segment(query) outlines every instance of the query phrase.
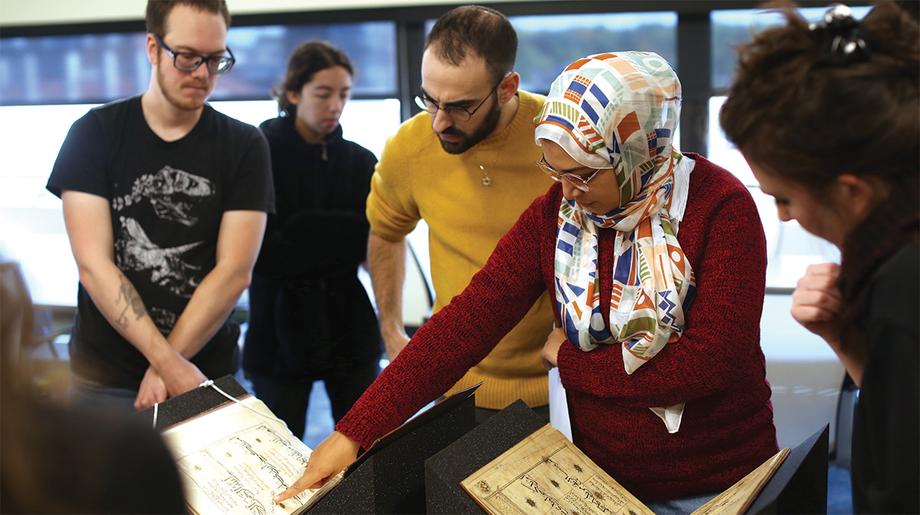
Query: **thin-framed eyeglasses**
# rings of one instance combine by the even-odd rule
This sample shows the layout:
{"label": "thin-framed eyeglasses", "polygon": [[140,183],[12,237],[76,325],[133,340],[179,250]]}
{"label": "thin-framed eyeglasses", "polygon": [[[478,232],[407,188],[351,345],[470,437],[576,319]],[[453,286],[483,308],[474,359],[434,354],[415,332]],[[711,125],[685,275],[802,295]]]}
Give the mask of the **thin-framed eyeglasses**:
{"label": "thin-framed eyeglasses", "polygon": [[472,110],[461,106],[452,106],[448,105],[442,106],[430,98],[423,91],[422,95],[414,97],[415,102],[418,107],[423,110],[434,116],[439,110],[444,112],[452,119],[456,121],[468,121],[496,91],[504,80],[510,73],[509,71],[490,91]]}
{"label": "thin-framed eyeglasses", "polygon": [[194,52],[176,51],[166,45],[161,36],[155,34],[155,39],[160,47],[173,57],[173,63],[175,68],[181,71],[188,72],[194,72],[202,63],[207,63],[207,69],[210,74],[220,75],[229,72],[235,63],[235,57],[228,46],[226,50],[229,55],[202,55]]}
{"label": "thin-framed eyeglasses", "polygon": [[[609,170],[613,168],[602,168],[594,169],[593,173],[585,177],[569,172],[561,172],[554,169],[545,161],[545,157],[540,156],[542,158],[535,163],[541,170],[549,175],[551,179],[557,182],[565,180],[574,187],[584,192],[588,192],[590,189],[588,183],[592,180],[602,171]],[[590,170],[590,168],[586,167],[584,168]]]}

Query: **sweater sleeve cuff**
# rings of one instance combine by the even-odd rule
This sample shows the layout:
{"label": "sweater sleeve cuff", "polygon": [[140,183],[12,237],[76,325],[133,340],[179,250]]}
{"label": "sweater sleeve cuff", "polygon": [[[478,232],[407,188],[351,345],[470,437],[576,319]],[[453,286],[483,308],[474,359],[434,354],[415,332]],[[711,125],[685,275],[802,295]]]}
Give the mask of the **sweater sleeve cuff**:
{"label": "sweater sleeve cuff", "polygon": [[400,213],[388,206],[372,194],[368,198],[366,212],[371,231],[375,234],[388,241],[395,242],[400,241],[416,227],[418,220]]}
{"label": "sweater sleeve cuff", "polygon": [[[395,242],[401,240],[415,228],[420,217],[418,213],[414,208],[407,204],[409,199],[394,196],[389,188],[382,186],[383,180],[379,174],[375,173],[372,180],[371,191],[366,200],[366,215],[372,231],[377,235],[389,241]],[[405,191],[400,195],[408,195]]]}
{"label": "sweater sleeve cuff", "polygon": [[362,420],[359,416],[346,414],[346,416],[335,425],[335,430],[358,442],[362,449],[366,451],[379,438],[373,434],[371,425],[367,419]]}

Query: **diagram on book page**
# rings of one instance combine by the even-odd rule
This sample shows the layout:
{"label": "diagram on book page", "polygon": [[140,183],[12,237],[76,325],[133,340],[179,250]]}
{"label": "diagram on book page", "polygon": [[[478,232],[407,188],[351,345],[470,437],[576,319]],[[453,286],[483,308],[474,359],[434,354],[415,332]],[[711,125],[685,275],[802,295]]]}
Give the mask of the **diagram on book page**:
{"label": "diagram on book page", "polygon": [[650,510],[593,462],[551,425],[546,425],[464,480],[461,485],[487,512],[495,514],[563,513],[573,515],[616,514],[638,515],[653,514]]}
{"label": "diagram on book page", "polygon": [[184,483],[187,502],[191,512],[200,514],[223,513],[242,515],[297,513],[308,507],[318,490],[308,490],[278,505],[272,502],[273,495],[284,490],[298,478],[306,468],[311,450],[291,433],[282,422],[264,417],[246,408],[251,408],[261,413],[271,413],[264,404],[253,397],[241,401],[246,405],[230,404],[199,417],[179,424],[163,433],[164,438],[174,453]]}

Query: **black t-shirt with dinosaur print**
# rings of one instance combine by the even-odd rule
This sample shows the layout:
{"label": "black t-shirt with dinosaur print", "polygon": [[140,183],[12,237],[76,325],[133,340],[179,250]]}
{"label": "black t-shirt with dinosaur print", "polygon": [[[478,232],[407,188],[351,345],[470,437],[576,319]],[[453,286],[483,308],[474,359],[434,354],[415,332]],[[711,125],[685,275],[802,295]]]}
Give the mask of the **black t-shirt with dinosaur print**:
{"label": "black t-shirt with dinosaur print", "polygon": [[[274,202],[268,146],[258,129],[222,114],[206,105],[196,126],[180,140],[168,142],[161,139],[147,126],[138,96],[94,108],[73,124],[59,153],[46,188],[59,197],[65,189],[98,195],[109,200],[116,265],[135,287],[153,321],[164,335],[169,334],[201,280],[215,267],[218,235],[223,212],[234,210],[272,211]],[[106,386],[137,389],[149,363],[134,346],[118,334],[98,310],[82,284],[78,290],[78,310],[70,345],[72,368],[79,377]],[[235,372],[238,365],[238,327],[228,321],[192,360],[209,378]]]}

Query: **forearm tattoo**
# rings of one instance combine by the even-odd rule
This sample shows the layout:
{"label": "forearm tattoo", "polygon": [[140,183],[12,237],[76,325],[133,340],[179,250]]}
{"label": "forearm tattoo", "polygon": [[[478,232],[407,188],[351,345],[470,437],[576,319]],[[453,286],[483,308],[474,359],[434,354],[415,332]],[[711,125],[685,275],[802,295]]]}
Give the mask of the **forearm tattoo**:
{"label": "forearm tattoo", "polygon": [[118,306],[124,305],[116,321],[121,327],[127,327],[129,320],[128,314],[129,309],[133,312],[135,320],[138,320],[147,314],[142,300],[136,290],[130,282],[124,275],[120,275],[120,282],[116,304]]}

